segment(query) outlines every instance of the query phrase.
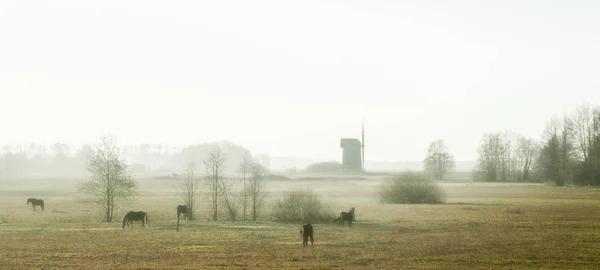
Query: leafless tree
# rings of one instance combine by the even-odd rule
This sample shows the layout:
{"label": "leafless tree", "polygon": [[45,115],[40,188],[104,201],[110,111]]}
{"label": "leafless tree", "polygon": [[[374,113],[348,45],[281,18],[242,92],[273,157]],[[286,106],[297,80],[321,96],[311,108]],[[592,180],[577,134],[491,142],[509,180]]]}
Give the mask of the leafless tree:
{"label": "leafless tree", "polygon": [[233,221],[236,221],[240,210],[239,197],[238,193],[235,190],[235,179],[229,179],[221,178],[219,181],[219,193],[222,204],[225,208],[228,218]]}
{"label": "leafless tree", "polygon": [[252,160],[251,156],[245,155],[244,155],[240,164],[240,173],[242,173],[243,187],[242,193],[243,201],[242,205],[243,213],[243,220],[247,219],[248,197],[247,188],[246,183],[247,185],[247,175],[251,168]]}
{"label": "leafless tree", "polygon": [[539,151],[539,145],[534,140],[530,138],[521,137],[518,138],[518,142],[516,158],[516,168],[519,181],[528,181],[533,170],[534,166],[534,162],[538,155]]}
{"label": "leafless tree", "polygon": [[600,107],[593,107],[588,104],[583,104],[575,113],[572,120],[575,131],[577,150],[582,162],[581,167],[582,172],[579,178],[580,184],[591,184],[596,182],[598,169],[596,165],[599,161],[599,156],[595,153],[598,148],[597,143],[600,136],[600,130],[598,127],[598,122],[600,114]]}
{"label": "leafless tree", "polygon": [[197,166],[195,161],[189,161],[186,166],[184,171],[180,174],[180,178],[178,181],[178,194],[188,208],[188,219],[193,220],[195,215],[194,214],[194,210],[198,200],[200,194],[198,190],[200,185],[199,178],[197,174]]}
{"label": "leafless tree", "polygon": [[93,203],[102,207],[105,212],[105,221],[111,222],[116,209],[123,204],[127,203],[131,203],[137,200],[138,192],[138,186],[137,181],[133,180],[127,169],[127,165],[121,156],[120,150],[114,136],[104,136],[96,146],[88,160],[88,169],[91,174],[90,180],[79,186],[79,191],[86,195],[85,202]]}
{"label": "leafless tree", "polygon": [[205,168],[205,177],[207,181],[210,194],[211,207],[212,209],[213,221],[217,221],[218,217],[220,190],[220,186],[224,177],[225,164],[226,160],[226,156],[225,155],[219,146],[217,146],[209,150],[208,155],[206,159],[203,163]]}
{"label": "leafless tree", "polygon": [[253,163],[251,167],[251,177],[248,184],[247,189],[251,206],[252,214],[252,220],[256,222],[258,214],[263,206],[266,195],[264,182],[264,178],[266,173],[266,169],[261,164],[257,163]]}
{"label": "leafless tree", "polygon": [[424,161],[424,170],[432,174],[435,180],[442,180],[444,175],[455,167],[455,163],[454,158],[448,151],[446,144],[443,140],[435,140],[430,144],[427,155]]}
{"label": "leafless tree", "polygon": [[572,179],[571,170],[575,160],[574,152],[576,139],[572,120],[566,117],[562,121],[557,118],[553,118],[546,128],[544,135],[546,137],[538,159],[539,166],[545,176],[552,182],[557,185],[562,186]]}
{"label": "leafless tree", "polygon": [[539,147],[537,143],[532,139],[510,132],[498,132],[494,133],[484,134],[479,150],[479,157],[477,167],[478,176],[481,180],[488,181],[528,181],[533,169],[533,164],[538,155]]}

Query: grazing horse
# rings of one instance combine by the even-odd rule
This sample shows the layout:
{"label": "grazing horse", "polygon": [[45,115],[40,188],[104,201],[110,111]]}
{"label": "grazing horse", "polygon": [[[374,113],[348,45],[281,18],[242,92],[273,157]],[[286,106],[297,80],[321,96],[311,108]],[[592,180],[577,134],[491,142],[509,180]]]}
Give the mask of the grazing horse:
{"label": "grazing horse", "polygon": [[309,240],[310,242],[311,247],[313,247],[314,241],[314,233],[313,226],[309,223],[305,225],[302,225],[302,227],[300,231],[300,235],[302,240],[303,247],[307,247],[308,245]]}
{"label": "grazing horse", "polygon": [[338,222],[338,225],[342,224],[340,225],[343,227],[344,222],[347,221],[349,226],[351,227],[352,225],[352,221],[355,220],[355,209],[353,206],[350,211],[346,212],[341,212],[338,217],[331,221],[334,222]]}
{"label": "grazing horse", "polygon": [[142,226],[147,226],[148,218],[146,212],[140,211],[138,212],[130,211],[124,215],[122,221],[122,229],[127,225],[125,224],[129,223],[131,227],[132,229],[133,227],[133,221],[142,221]]}
{"label": "grazing horse", "polygon": [[44,201],[43,199],[29,198],[28,197],[26,205],[27,204],[31,203],[34,211],[36,210],[36,206],[40,206],[43,212],[44,208]]}
{"label": "grazing horse", "polygon": [[180,214],[183,214],[185,219],[187,220],[189,217],[189,209],[187,205],[178,205],[177,208],[177,217],[179,220]]}

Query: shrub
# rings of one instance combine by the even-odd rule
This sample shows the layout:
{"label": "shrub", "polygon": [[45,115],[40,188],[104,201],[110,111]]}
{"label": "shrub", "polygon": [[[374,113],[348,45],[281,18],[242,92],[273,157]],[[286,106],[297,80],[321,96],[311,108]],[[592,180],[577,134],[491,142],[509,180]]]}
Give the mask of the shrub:
{"label": "shrub", "polygon": [[406,172],[392,178],[388,182],[383,184],[380,193],[381,202],[392,204],[425,204],[444,203],[444,195],[442,189],[434,183],[435,182],[419,174],[412,172]]}
{"label": "shrub", "polygon": [[340,172],[341,172],[343,168],[342,164],[336,161],[331,161],[327,162],[321,162],[312,164],[308,166],[305,170],[305,172],[319,173]]}
{"label": "shrub", "polygon": [[295,221],[312,222],[330,219],[333,215],[321,201],[317,195],[309,191],[293,191],[285,197],[276,201],[273,206],[273,214],[275,219],[281,221]]}

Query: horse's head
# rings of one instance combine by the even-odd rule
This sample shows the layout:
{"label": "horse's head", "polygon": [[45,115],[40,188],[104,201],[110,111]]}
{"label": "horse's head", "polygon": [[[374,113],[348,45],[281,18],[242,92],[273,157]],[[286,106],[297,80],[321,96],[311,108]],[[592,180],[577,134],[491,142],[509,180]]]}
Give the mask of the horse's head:
{"label": "horse's head", "polygon": [[28,198],[26,204],[32,203],[33,205],[33,201],[36,199],[32,198]]}

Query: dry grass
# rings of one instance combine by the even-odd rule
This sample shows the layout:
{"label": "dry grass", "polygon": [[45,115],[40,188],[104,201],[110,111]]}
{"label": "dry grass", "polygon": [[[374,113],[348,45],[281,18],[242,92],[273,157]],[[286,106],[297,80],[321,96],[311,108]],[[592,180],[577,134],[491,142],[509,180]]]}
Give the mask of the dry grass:
{"label": "dry grass", "polygon": [[[94,207],[75,203],[72,197],[46,187],[31,192],[42,194],[54,192],[58,196],[46,196],[46,212],[33,212],[30,205],[25,205],[25,194],[14,194],[32,187],[25,182],[9,184],[9,192],[0,191],[0,264],[3,269],[96,269],[107,268],[130,269],[209,269],[220,268],[271,269],[466,269],[480,268],[549,269],[597,268],[600,263],[600,202],[599,189],[581,188],[557,188],[540,185],[488,184],[443,184],[449,203],[440,205],[381,205],[376,202],[378,179],[338,181],[276,181],[267,183],[271,197],[277,197],[296,186],[311,183],[314,190],[339,211],[356,207],[356,221],[351,229],[327,223],[315,224],[315,248],[302,248],[299,233],[299,224],[286,224],[269,221],[257,222],[233,222],[182,221],[182,232],[175,232],[175,207],[179,201],[172,191],[171,183],[148,180],[141,183],[143,197],[133,208],[149,212],[149,227],[141,228],[138,222],[133,229],[121,230],[119,222],[99,222],[100,215]],[[199,212],[199,217],[208,216],[208,212]]]}

